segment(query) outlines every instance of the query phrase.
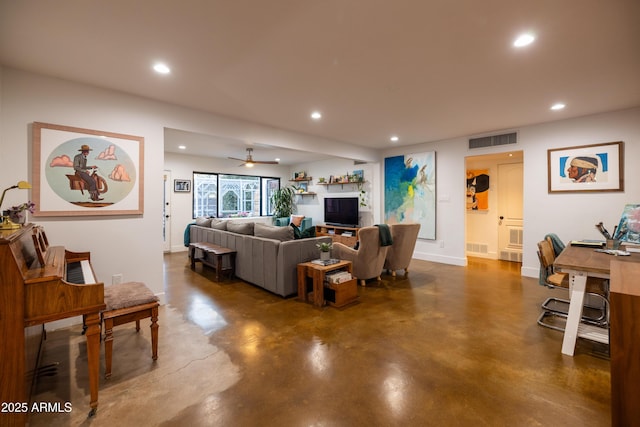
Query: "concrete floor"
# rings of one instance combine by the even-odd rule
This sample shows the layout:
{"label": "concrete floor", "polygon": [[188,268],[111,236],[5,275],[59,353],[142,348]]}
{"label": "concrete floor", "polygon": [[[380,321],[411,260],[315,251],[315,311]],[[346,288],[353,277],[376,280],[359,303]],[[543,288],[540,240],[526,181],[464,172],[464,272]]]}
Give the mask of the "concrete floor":
{"label": "concrete floor", "polygon": [[50,332],[45,347],[44,362],[58,362],[57,374],[40,379],[35,401],[70,403],[70,413],[37,413],[30,415],[31,426],[91,425],[96,426],[355,426],[610,426],[610,364],[599,345],[579,340],[575,358],[561,355],[562,333],[536,325],[540,303],[551,294],[562,296],[562,291],[543,288],[533,279],[519,276],[520,264],[471,258],[467,268],[414,260],[408,278],[387,276],[359,288],[360,302],[340,310],[332,307],[317,308],[293,299],[284,299],[241,281],[213,282],[214,272],[198,264],[194,273],[189,267],[186,252],[165,255],[165,282],[168,305],[161,307],[159,361],[152,362],[147,321],[138,335],[132,325],[115,328],[113,378],[101,381],[98,414],[89,420],[85,346],[78,327]]}

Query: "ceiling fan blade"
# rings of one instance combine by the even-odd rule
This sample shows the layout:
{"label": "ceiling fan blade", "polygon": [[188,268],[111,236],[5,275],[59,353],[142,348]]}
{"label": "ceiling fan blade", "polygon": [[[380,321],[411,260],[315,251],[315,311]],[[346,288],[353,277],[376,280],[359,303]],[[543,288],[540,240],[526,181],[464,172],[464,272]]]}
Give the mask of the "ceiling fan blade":
{"label": "ceiling fan blade", "polygon": [[249,148],[247,148],[247,157],[244,159],[237,158],[233,157],[228,157],[228,159],[236,160],[241,161],[244,163],[239,166],[244,166],[250,164],[250,165],[257,164],[279,164],[279,162],[277,161],[264,161],[254,160],[252,156],[252,153],[253,149]]}

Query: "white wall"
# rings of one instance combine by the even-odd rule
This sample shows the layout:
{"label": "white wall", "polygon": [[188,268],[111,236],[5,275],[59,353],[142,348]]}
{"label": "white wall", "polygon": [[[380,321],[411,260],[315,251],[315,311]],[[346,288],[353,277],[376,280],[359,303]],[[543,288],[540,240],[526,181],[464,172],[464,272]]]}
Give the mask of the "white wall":
{"label": "white wall", "polygon": [[[617,225],[625,204],[632,203],[640,203],[640,180],[636,177],[635,165],[640,159],[640,108],[633,109],[537,125],[520,129],[520,138],[525,148],[524,157],[524,234],[525,256],[523,266],[523,274],[536,277],[538,273],[538,262],[536,254],[536,243],[550,232],[554,232],[565,242],[574,239],[602,239],[593,225],[601,221],[610,229]],[[593,144],[614,141],[624,141],[625,175],[625,190],[621,192],[590,193],[547,193],[547,149]]]}
{"label": "white wall", "polygon": [[[109,285],[113,274],[122,274],[125,281],[142,280],[164,301],[162,222],[164,154],[164,128],[171,128],[305,150],[339,150],[341,154],[365,160],[377,160],[377,155],[370,149],[271,128],[121,93],[4,67],[0,67],[0,184],[4,189],[20,180],[31,180],[32,151],[30,126],[34,121],[140,136],[144,137],[144,214],[140,216],[56,218],[50,217],[32,218],[45,227],[51,245],[62,245],[71,250],[87,250],[92,252],[92,261],[97,277]],[[30,196],[30,192],[16,190],[8,192],[4,202],[7,206],[23,202]]]}
{"label": "white wall", "polygon": [[[518,128],[519,140],[517,146],[467,150],[467,137],[390,149],[375,153],[370,149],[279,130],[115,92],[6,68],[0,68],[0,184],[5,188],[22,179],[31,180],[31,144],[30,123],[37,121],[141,136],[145,137],[145,199],[143,216],[91,218],[38,218],[37,222],[45,226],[51,242],[76,250],[91,250],[94,267],[99,278],[110,284],[112,274],[122,273],[125,280],[144,280],[159,295],[163,295],[162,256],[162,213],[163,169],[174,166],[170,161],[164,165],[164,127],[253,141],[315,152],[321,150],[370,161],[366,166],[343,160],[316,165],[312,162],[291,168],[282,179],[290,178],[294,171],[304,169],[314,177],[364,169],[366,181],[370,181],[371,223],[379,223],[383,217],[382,165],[384,157],[410,152],[435,150],[437,154],[437,221],[435,241],[420,240],[416,247],[416,258],[466,266],[465,245],[465,157],[488,154],[515,149],[524,151],[524,245],[523,274],[536,277],[539,269],[534,244],[548,232],[555,232],[564,240],[600,237],[593,225],[601,220],[610,228],[617,223],[625,203],[640,203],[640,180],[636,179],[634,165],[640,158],[640,108]],[[610,141],[625,141],[625,192],[586,194],[547,194],[547,149]],[[305,201],[300,207],[302,213],[308,211],[316,223],[321,222],[321,201],[318,197],[316,204]],[[7,192],[5,205],[16,204],[25,201],[24,190]],[[179,214],[181,223],[173,227],[173,233],[180,233],[186,220]],[[174,178],[185,178],[184,174],[189,168],[176,171]]]}
{"label": "white wall", "polygon": [[[4,69],[2,75],[2,103],[0,151],[2,155],[0,174],[0,185],[6,187],[20,180],[32,181],[32,169],[31,124],[36,121],[140,136],[144,136],[144,216],[122,216],[55,218],[35,217],[32,221],[44,225],[50,244],[63,246],[74,251],[91,251],[92,263],[98,279],[110,285],[113,274],[122,274],[125,281],[144,281],[159,297],[164,298],[161,243],[161,216],[157,214],[161,201],[161,175],[163,164],[163,128],[153,121],[154,104],[145,100],[40,76]],[[26,201],[30,196],[30,192],[15,190],[7,194],[5,206]]]}
{"label": "white wall", "polygon": [[308,191],[317,193],[316,197],[306,196],[297,196],[297,213],[313,219],[313,225],[324,224],[324,197],[359,197],[359,191],[356,184],[335,185],[317,185],[318,178],[323,177],[328,181],[331,175],[336,176],[350,174],[355,170],[363,170],[365,182],[362,187],[366,193],[366,206],[359,206],[360,227],[380,223],[380,199],[374,196],[380,187],[379,163],[375,162],[355,165],[352,160],[340,159],[332,159],[296,165],[292,170],[291,176],[294,171],[304,171],[313,178],[313,182],[308,186]]}
{"label": "white wall", "polygon": [[[193,172],[204,172],[238,174],[248,174],[261,176],[280,177],[282,185],[287,185],[291,175],[288,167],[275,165],[256,165],[250,169],[238,167],[236,162],[230,162],[226,159],[187,155],[172,153],[165,153],[165,170],[171,171],[171,179],[184,179],[193,180]],[[184,231],[187,225],[193,221],[192,207],[193,187],[191,193],[178,193],[171,191],[169,195],[170,199],[171,243],[171,252],[185,251],[188,249],[184,245]],[[270,216],[263,222],[272,223]]]}
{"label": "white wall", "polygon": [[[296,196],[296,212],[312,219],[314,225],[323,224],[324,197],[359,197],[359,191],[355,185],[350,184],[331,186],[317,185],[318,178],[322,176],[327,179],[331,175],[343,175],[359,169],[363,169],[365,182],[363,188],[366,192],[367,207],[360,207],[360,226],[366,226],[381,222],[380,218],[379,199],[372,196],[380,186],[379,163],[371,163],[354,165],[354,161],[336,158],[329,160],[299,164],[291,167],[271,165],[257,165],[249,171],[252,175],[280,177],[282,186],[292,185],[290,181],[295,172],[304,171],[313,178],[308,187],[308,191],[318,193],[314,196]],[[225,159],[195,156],[172,153],[165,153],[165,170],[171,171],[171,179],[192,179],[193,172],[231,173],[250,174],[247,170],[240,168]],[[171,206],[170,210],[171,226],[171,252],[187,250],[183,244],[184,229],[192,220],[192,193],[180,193],[170,192]]]}
{"label": "white wall", "polygon": [[[415,256],[421,259],[465,265],[465,157],[519,150],[524,152],[524,247],[522,275],[537,277],[539,268],[535,244],[550,232],[556,233],[564,241],[583,238],[594,239],[602,238],[593,225],[602,220],[610,230],[618,222],[625,203],[640,203],[640,180],[635,177],[635,164],[640,158],[640,108],[626,110],[540,124],[516,129],[519,133],[517,145],[468,150],[468,137],[385,150],[384,157],[412,152],[435,150],[437,154],[437,214],[436,241],[419,240],[416,246]],[[624,140],[625,162],[625,192],[583,193],[547,193],[547,149],[600,143]]]}

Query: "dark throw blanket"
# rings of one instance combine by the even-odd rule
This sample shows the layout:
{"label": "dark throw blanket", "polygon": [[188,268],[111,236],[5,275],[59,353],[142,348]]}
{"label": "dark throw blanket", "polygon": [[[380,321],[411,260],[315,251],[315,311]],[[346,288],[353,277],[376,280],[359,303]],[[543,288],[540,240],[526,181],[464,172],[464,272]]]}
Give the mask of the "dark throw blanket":
{"label": "dark throw blanket", "polygon": [[390,230],[389,226],[386,224],[377,224],[376,225],[379,229],[380,246],[388,246],[392,245],[393,241]]}

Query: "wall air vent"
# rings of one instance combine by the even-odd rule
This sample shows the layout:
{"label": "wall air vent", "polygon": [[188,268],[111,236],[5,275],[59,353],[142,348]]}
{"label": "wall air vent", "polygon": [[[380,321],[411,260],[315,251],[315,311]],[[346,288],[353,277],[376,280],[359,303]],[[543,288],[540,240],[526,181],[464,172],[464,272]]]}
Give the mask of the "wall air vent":
{"label": "wall air vent", "polygon": [[517,132],[512,133],[474,138],[469,139],[469,149],[481,148],[495,146],[511,144],[517,143]]}

